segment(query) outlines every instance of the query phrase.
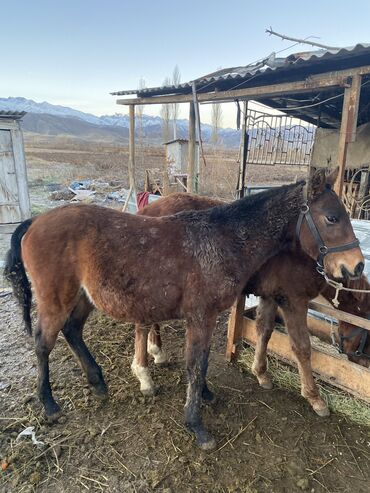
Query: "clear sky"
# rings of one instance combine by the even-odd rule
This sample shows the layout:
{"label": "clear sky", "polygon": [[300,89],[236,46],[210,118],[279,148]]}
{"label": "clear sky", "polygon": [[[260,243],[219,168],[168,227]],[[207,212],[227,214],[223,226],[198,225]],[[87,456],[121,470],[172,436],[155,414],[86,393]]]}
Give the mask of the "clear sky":
{"label": "clear sky", "polygon": [[[327,0],[295,1],[201,0],[195,1],[143,0],[139,1],[125,0],[0,0],[2,43],[0,73],[0,97],[19,96],[69,106],[99,115],[125,111],[124,107],[115,105],[115,98],[109,95],[110,91],[136,88],[142,76],[149,87],[161,85],[166,76],[171,76],[174,66],[178,64],[183,82],[222,68],[246,64],[293,44],[264,34],[269,25],[277,31],[298,37],[317,36],[324,43],[336,46],[347,46],[362,42],[370,42],[370,0],[364,0]],[[224,126],[235,126],[234,108],[224,107]],[[308,46],[298,46],[285,52],[281,56],[293,51],[310,50]],[[153,114],[159,111],[159,107],[147,106],[143,112]],[[203,120],[209,120],[209,107],[202,109]],[[180,115],[187,118],[187,109],[183,108]]]}

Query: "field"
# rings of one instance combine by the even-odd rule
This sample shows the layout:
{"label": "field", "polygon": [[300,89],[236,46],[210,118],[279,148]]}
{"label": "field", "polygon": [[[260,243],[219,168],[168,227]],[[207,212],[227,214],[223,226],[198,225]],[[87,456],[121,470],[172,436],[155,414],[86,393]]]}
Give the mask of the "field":
{"label": "field", "polygon": [[[37,201],[44,186],[51,182],[63,183],[67,184],[76,179],[99,179],[104,181],[115,180],[123,180],[128,189],[127,173],[128,159],[128,150],[127,146],[120,147],[103,143],[84,142],[77,140],[58,138],[39,138],[26,137],[26,153],[31,194],[33,202]],[[237,180],[238,170],[238,151],[224,148],[205,147],[205,163],[200,158],[200,191],[205,194],[229,199],[233,198]],[[246,179],[247,184],[257,183],[262,184],[285,183],[305,176],[306,168],[297,166],[284,166],[276,167],[260,165],[248,167]],[[162,169],[165,158],[165,151],[163,146],[158,147],[142,146],[138,145],[136,151],[136,174],[138,190],[143,190],[145,169]]]}
{"label": "field", "polygon": [[[109,387],[110,397],[106,402],[96,401],[88,388],[84,377],[61,336],[51,356],[51,381],[56,398],[63,408],[63,416],[57,424],[49,425],[43,418],[40,405],[35,395],[36,365],[32,340],[22,333],[19,311],[11,294],[0,298],[0,317],[1,323],[0,356],[2,372],[0,378],[0,459],[2,463],[0,491],[6,493],[71,493],[87,491],[147,493],[152,492],[175,493],[199,492],[232,493],[293,493],[303,491],[318,493],[369,492],[370,435],[368,426],[351,421],[350,415],[333,414],[328,418],[317,417],[296,390],[290,391],[280,387],[267,392],[258,386],[245,361],[233,366],[224,360],[227,312],[219,318],[214,337],[209,370],[210,386],[217,396],[217,403],[204,407],[205,423],[217,438],[217,450],[206,453],[198,450],[183,425],[183,409],[186,391],[186,377],[183,360],[184,326],[179,322],[164,323],[163,340],[171,359],[167,368],[150,366],[159,391],[154,398],[144,398],[130,369],[133,353],[134,335],[133,326],[114,321],[96,312],[87,321],[85,335],[86,342],[102,368]],[[56,141],[26,141],[26,147],[33,213],[59,204],[48,199],[51,184],[68,184],[75,179],[125,180],[128,156],[126,148],[83,144],[60,139]],[[203,193],[230,198],[235,187],[237,166],[235,153],[222,149],[216,153],[208,150]],[[304,170],[285,168],[258,167],[249,171],[248,180],[252,183],[287,182],[303,174]],[[142,185],[144,168],[160,167],[164,156],[162,148],[145,148],[143,153],[138,152],[138,184]],[[44,445],[33,445],[29,436],[17,439],[19,432],[32,425],[38,439]]]}

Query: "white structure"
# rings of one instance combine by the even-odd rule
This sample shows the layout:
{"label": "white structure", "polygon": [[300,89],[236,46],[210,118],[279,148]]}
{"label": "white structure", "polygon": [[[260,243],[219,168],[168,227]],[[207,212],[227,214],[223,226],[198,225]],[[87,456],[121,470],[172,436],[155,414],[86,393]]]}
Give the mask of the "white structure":
{"label": "white structure", "polygon": [[14,229],[16,225],[30,216],[30,203],[28,189],[25,157],[24,152],[22,131],[20,127],[20,119],[26,114],[23,112],[14,113],[10,112],[0,111],[0,234],[10,233]]}
{"label": "white structure", "polygon": [[[170,176],[187,174],[188,170],[189,148],[189,141],[186,139],[178,139],[163,143],[166,147],[166,160],[168,168],[168,175]],[[195,169],[198,170],[199,168],[199,142],[196,143],[196,148]]]}

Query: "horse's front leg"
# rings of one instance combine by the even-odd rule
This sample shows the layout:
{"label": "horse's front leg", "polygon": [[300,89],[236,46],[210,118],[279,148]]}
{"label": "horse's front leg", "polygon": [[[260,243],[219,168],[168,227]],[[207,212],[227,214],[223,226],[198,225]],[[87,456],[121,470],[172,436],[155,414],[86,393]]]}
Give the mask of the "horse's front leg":
{"label": "horse's front leg", "polygon": [[108,396],[108,390],[100,367],[96,362],[85,343],[83,337],[83,327],[92,309],[92,307],[84,295],[82,296],[65,323],[62,331],[66,340],[79,363],[87,378],[88,382],[96,397],[103,399]]}
{"label": "horse's front leg", "polygon": [[[160,332],[160,328],[159,324],[153,324],[149,332],[148,339],[148,353],[154,357],[154,363],[158,365],[165,365],[168,361],[168,357],[166,352],[162,346],[162,342]],[[206,382],[203,387],[202,396],[203,400],[208,403],[213,404],[216,400],[216,399],[212,391],[208,387]]]}
{"label": "horse's front leg", "polygon": [[160,332],[160,328],[159,324],[153,324],[149,332],[148,341],[148,352],[154,359],[154,363],[158,365],[165,365],[168,361],[167,353],[163,350]]}
{"label": "horse's front leg", "polygon": [[201,409],[202,395],[206,386],[205,380],[207,371],[211,337],[215,326],[216,317],[212,317],[201,321],[192,319],[187,320],[188,324],[187,329],[186,365],[188,378],[188,383],[187,398],[185,406],[185,422],[187,427],[195,434],[198,446],[206,451],[215,448],[216,442],[212,436],[204,427],[201,415]]}
{"label": "horse's front leg", "polygon": [[266,389],[271,389],[273,386],[271,379],[267,372],[267,347],[275,325],[275,318],[277,309],[277,305],[273,298],[268,297],[266,298],[261,298],[259,304],[257,311],[256,325],[257,337],[254,360],[252,366],[252,372],[257,378],[260,385],[261,386]]}
{"label": "horse's front leg", "polygon": [[147,343],[149,326],[139,324],[135,324],[135,355],[131,367],[133,373],[138,379],[140,383],[140,389],[142,394],[148,396],[154,395],[155,391],[153,380],[152,380],[148,366]]}
{"label": "horse's front leg", "polygon": [[313,377],[311,363],[311,346],[307,324],[307,315],[308,305],[299,300],[290,304],[289,307],[282,307],[283,315],[290,339],[292,349],[296,358],[301,381],[301,394],[309,402],[313,409],[318,415],[323,417],[328,416],[330,412],[325,402],[320,396],[319,392]]}

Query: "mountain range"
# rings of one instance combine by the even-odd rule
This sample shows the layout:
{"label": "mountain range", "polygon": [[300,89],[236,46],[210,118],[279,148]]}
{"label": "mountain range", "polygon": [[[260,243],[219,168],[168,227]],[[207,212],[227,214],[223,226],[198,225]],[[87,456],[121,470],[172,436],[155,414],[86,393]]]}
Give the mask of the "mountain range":
{"label": "mountain range", "polygon": [[[0,98],[0,111],[27,111],[23,119],[22,127],[27,137],[27,133],[55,136],[70,136],[81,139],[97,141],[101,140],[119,143],[127,143],[128,137],[129,119],[128,115],[119,114],[98,116],[80,111],[66,106],[54,105],[47,102],[38,103],[32,100],[21,97],[11,97],[7,98]],[[143,114],[142,119],[143,136],[148,143],[155,144],[162,144],[162,118],[158,116],[151,116]],[[219,130],[219,141],[226,147],[239,147],[240,131],[229,128]],[[180,118],[177,122],[177,138],[187,138],[189,121]],[[209,142],[212,134],[212,126],[208,124],[201,124],[202,138],[205,143]],[[136,125],[137,134],[139,125],[137,120]]]}

